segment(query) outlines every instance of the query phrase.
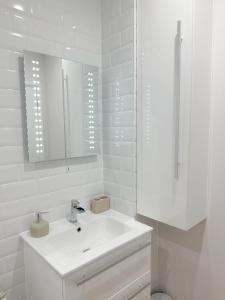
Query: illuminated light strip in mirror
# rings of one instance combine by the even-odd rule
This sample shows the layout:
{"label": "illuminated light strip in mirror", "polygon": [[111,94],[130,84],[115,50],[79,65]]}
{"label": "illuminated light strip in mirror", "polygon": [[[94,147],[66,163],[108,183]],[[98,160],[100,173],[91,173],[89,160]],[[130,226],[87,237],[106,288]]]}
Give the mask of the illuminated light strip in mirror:
{"label": "illuminated light strip in mirror", "polygon": [[93,72],[88,72],[88,112],[89,118],[88,116],[89,132],[89,149],[93,151],[95,148],[95,129],[94,110],[94,92],[93,75],[94,75]]}
{"label": "illuminated light strip in mirror", "polygon": [[33,89],[34,107],[34,111],[35,131],[35,141],[36,155],[40,155],[44,153],[43,136],[43,122],[42,115],[41,98],[40,77],[40,70],[39,61],[35,59],[36,60],[32,60],[32,68],[33,74],[32,72],[33,84]]}

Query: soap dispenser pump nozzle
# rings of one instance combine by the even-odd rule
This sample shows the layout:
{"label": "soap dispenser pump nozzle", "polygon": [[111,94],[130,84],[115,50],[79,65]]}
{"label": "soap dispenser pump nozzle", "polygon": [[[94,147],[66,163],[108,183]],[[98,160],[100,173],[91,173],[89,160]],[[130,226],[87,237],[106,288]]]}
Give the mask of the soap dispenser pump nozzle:
{"label": "soap dispenser pump nozzle", "polygon": [[47,214],[49,212],[47,211],[38,211],[37,214],[37,223],[40,223],[42,218],[43,213],[44,214]]}

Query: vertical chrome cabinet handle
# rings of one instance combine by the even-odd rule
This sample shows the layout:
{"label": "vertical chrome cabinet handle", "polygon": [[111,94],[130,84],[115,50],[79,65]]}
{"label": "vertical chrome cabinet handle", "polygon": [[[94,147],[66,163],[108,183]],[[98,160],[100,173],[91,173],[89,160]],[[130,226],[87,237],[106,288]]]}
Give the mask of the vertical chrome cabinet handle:
{"label": "vertical chrome cabinet handle", "polygon": [[180,128],[180,115],[181,93],[181,76],[182,54],[182,43],[183,39],[182,34],[182,21],[178,19],[177,24],[177,33],[175,42],[176,50],[175,48],[176,54],[175,61],[175,138],[174,169],[174,175],[175,179],[179,179],[179,166],[180,164],[179,160],[179,156]]}

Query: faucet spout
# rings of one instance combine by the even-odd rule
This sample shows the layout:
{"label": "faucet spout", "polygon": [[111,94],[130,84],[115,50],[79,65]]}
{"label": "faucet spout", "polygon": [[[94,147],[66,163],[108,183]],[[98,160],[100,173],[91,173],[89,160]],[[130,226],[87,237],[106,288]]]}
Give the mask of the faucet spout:
{"label": "faucet spout", "polygon": [[84,212],[84,209],[80,207],[80,202],[77,200],[73,200],[75,199],[71,200],[71,210],[70,214],[68,218],[68,220],[70,223],[77,224],[78,222],[77,218],[77,214],[81,212]]}

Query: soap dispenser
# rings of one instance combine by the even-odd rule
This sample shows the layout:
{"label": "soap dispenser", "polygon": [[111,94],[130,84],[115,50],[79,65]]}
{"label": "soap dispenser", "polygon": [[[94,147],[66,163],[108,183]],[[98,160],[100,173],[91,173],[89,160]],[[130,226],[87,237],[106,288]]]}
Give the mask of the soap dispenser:
{"label": "soap dispenser", "polygon": [[39,238],[45,236],[49,233],[49,224],[46,220],[42,219],[42,215],[47,213],[49,212],[43,212],[39,211],[36,216],[36,220],[32,223],[30,231],[32,237]]}

